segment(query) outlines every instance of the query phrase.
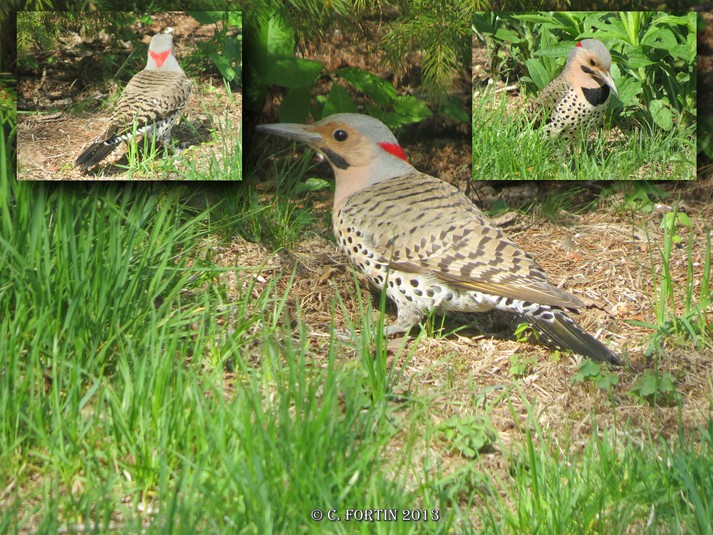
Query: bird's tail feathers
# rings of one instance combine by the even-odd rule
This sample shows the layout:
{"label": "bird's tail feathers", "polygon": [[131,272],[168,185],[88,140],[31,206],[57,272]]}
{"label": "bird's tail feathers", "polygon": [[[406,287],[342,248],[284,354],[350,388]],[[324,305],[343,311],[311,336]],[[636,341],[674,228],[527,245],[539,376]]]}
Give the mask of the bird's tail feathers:
{"label": "bird's tail feathers", "polygon": [[601,342],[581,329],[564,311],[547,307],[533,312],[527,312],[522,315],[538,332],[545,336],[546,341],[564,349],[568,349],[575,353],[582,355],[592,360],[608,362],[617,365],[622,365],[621,359]]}
{"label": "bird's tail feathers", "polygon": [[89,146],[75,161],[75,166],[81,168],[82,170],[86,170],[100,162],[110,154],[118,144],[118,142],[114,144],[102,142],[96,142]]}

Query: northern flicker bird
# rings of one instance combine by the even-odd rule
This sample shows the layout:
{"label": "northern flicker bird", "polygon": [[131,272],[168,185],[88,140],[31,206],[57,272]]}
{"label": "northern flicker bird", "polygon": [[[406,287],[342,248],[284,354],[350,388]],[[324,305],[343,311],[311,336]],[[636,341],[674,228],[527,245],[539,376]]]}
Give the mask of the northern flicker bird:
{"label": "northern flicker bird", "polygon": [[536,99],[529,104],[527,110],[529,116],[545,120],[544,130],[549,135],[573,139],[577,136],[579,128],[594,127],[599,125],[609,104],[610,92],[618,93],[610,72],[611,64],[611,55],[603,43],[595,39],[584,39],[573,48],[568,57],[562,73],[543,89]]}
{"label": "northern flicker bird", "polygon": [[165,146],[169,146],[171,129],[185,106],[191,93],[191,83],[179,65],[174,55],[172,34],[158,34],[152,38],[149,46],[147,64],[143,70],[133,76],[125,88],[112,113],[107,128],[75,161],[76,166],[85,170],[99,163],[123,141],[129,141],[135,136],[152,135]]}
{"label": "northern flicker bird", "polygon": [[550,284],[542,268],[486,218],[458,189],[439,179],[417,171],[409,162],[393,134],[382,122],[365,115],[345,113],[330,116],[312,125],[284,124],[259,125],[259,131],[293,139],[307,144],[327,159],[334,170],[336,182],[332,219],[335,236],[340,247],[373,284],[385,291],[398,307],[397,321],[386,330],[390,334],[408,331],[434,309],[442,311],[479,312],[498,309],[514,313],[524,318],[556,345],[596,360],[620,364],[619,358],[603,344],[582,330],[565,312],[585,306],[580,299]]}

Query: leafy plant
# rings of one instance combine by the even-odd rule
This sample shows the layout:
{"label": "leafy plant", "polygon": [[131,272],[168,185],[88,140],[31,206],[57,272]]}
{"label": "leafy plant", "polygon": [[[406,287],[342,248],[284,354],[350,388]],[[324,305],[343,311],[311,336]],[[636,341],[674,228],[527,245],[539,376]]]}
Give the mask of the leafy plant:
{"label": "leafy plant", "polygon": [[673,378],[669,373],[665,372],[660,374],[653,370],[647,368],[642,375],[638,377],[627,393],[630,397],[634,397],[644,401],[653,405],[670,405],[674,404],[680,400],[681,396],[676,390]]}
{"label": "leafy plant", "polygon": [[280,109],[280,121],[302,123],[308,118],[312,85],[323,70],[321,63],[294,57],[294,51],[297,43],[294,32],[284,10],[276,10],[270,13],[250,19],[252,27],[252,38],[248,43],[247,53],[250,59],[248,74],[251,82],[246,85],[246,95],[253,109],[260,109],[267,98],[269,86],[276,85],[287,88]]}
{"label": "leafy plant", "polygon": [[[696,241],[691,221],[686,214],[679,212],[676,205],[673,211],[663,215],[661,226],[663,233],[663,247],[658,249],[658,256],[652,247],[650,259],[654,285],[657,292],[657,299],[653,305],[656,316],[656,323],[634,322],[654,330],[651,343],[644,353],[651,355],[655,350],[659,350],[663,338],[689,339],[699,348],[713,346],[713,329],[710,320],[708,310],[713,300],[711,293],[711,230],[706,228],[705,237],[705,245],[702,250]],[[687,254],[687,262],[686,279],[681,287],[674,283],[671,271],[672,254],[675,248],[685,246]],[[703,250],[702,274],[699,280],[695,274],[694,251]],[[678,225],[687,228],[688,239],[684,242],[677,229]],[[660,257],[661,273],[656,271],[657,257]]]}
{"label": "leafy plant", "polygon": [[454,416],[446,420],[439,425],[439,432],[441,436],[449,445],[450,449],[457,452],[462,456],[470,459],[475,458],[482,452],[492,448],[497,438],[497,433],[490,422],[484,416],[474,415],[466,416]]}
{"label": "leafy plant", "polygon": [[528,340],[531,335],[537,337],[537,334],[528,323],[519,323],[514,332],[514,335],[517,341],[521,343],[528,341]]}
{"label": "leafy plant", "polygon": [[[21,68],[36,70],[41,67],[36,58],[35,50],[39,50],[50,54],[45,61],[51,63],[56,60],[54,53],[57,46],[59,36],[73,32],[86,34],[92,36],[98,35],[101,30],[114,35],[119,39],[135,38],[135,34],[128,27],[140,17],[132,13],[114,11],[110,13],[101,11],[93,12],[89,15],[72,11],[19,11],[17,15],[17,24],[18,62]],[[107,70],[114,70],[119,60],[113,53],[103,55],[101,67]]]}
{"label": "leafy plant", "polygon": [[215,24],[215,32],[208,42],[197,42],[196,52],[198,57],[209,58],[223,78],[228,82],[237,86],[242,85],[242,11],[210,11],[206,12],[190,12],[191,16],[202,25]]}
{"label": "leafy plant", "polygon": [[[366,106],[368,113],[385,122],[390,128],[395,129],[407,124],[422,121],[433,113],[423,99],[408,95],[399,95],[393,85],[365,69],[348,67],[329,74],[334,83],[328,95],[318,95],[316,107],[310,108],[315,83],[324,70],[320,62],[293,57],[298,42],[292,20],[286,10],[276,10],[269,14],[251,19],[255,37],[248,47],[251,83],[247,87],[248,97],[254,109],[261,109],[271,86],[285,88],[280,107],[280,122],[305,122],[310,114],[316,119],[340,112],[356,112],[358,107],[352,94],[368,99]],[[449,54],[450,46],[440,43],[440,48],[434,48],[434,52],[449,55],[448,61],[432,60],[431,70],[429,60],[424,62],[424,84],[427,85],[443,79],[443,69],[461,70],[462,53]],[[438,105],[439,111],[463,122],[469,121],[469,114],[463,110],[461,100],[455,97],[435,97],[435,89],[424,89]],[[401,50],[409,44],[415,47],[417,43],[409,38],[394,37],[389,48],[391,52]],[[393,36],[399,33],[400,24],[409,25],[410,30],[426,23],[422,20],[406,23],[398,19],[394,23]],[[425,10],[436,9],[429,2],[422,2],[418,9]],[[441,84],[439,88],[441,92],[449,86]],[[469,41],[461,38],[460,46]],[[353,89],[352,93],[346,90],[349,86]],[[454,69],[455,61],[459,69]],[[448,25],[453,26],[451,19]]]}
{"label": "leafy plant", "polygon": [[510,364],[509,375],[513,377],[520,377],[525,375],[529,372],[533,365],[537,363],[537,359],[534,357],[525,357],[518,354],[514,354],[509,357]]}
{"label": "leafy plant", "polygon": [[0,117],[4,126],[6,124],[13,127],[16,123],[16,82],[13,78],[2,76],[0,76]]}
{"label": "leafy plant", "polygon": [[644,213],[648,214],[652,212],[654,208],[654,202],[658,199],[667,197],[669,194],[665,191],[646,181],[633,181],[629,182],[613,182],[603,193],[607,195],[618,192],[622,194],[621,203],[617,205],[617,210],[622,212],[627,211],[633,214]]}
{"label": "leafy plant", "polygon": [[618,384],[620,378],[616,374],[611,372],[605,367],[603,367],[599,364],[588,359],[585,359],[579,364],[578,371],[571,379],[572,383],[592,382],[596,387],[603,390],[610,391],[612,387]]}
{"label": "leafy plant", "polygon": [[[432,114],[430,109],[423,101],[408,95],[402,96],[398,95],[394,86],[381,78],[363,69],[357,68],[344,68],[337,71],[336,76],[354,87],[372,100],[376,104],[367,104],[366,108],[369,114],[379,119],[392,129],[397,129],[403,125],[421,121]],[[317,99],[318,103],[323,103],[320,118],[336,113],[357,112],[357,106],[342,85],[334,84],[328,96]]]}

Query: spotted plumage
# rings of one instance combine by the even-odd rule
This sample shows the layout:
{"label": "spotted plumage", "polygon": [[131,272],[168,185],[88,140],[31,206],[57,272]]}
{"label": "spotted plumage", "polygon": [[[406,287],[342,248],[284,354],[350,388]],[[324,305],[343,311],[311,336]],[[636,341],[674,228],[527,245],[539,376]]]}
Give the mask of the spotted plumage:
{"label": "spotted plumage", "polygon": [[528,105],[527,112],[539,124],[544,120],[543,129],[548,135],[562,137],[570,140],[575,138],[580,130],[597,127],[601,122],[609,104],[611,91],[618,95],[617,89],[611,76],[611,56],[604,44],[595,39],[586,39],[576,44],[570,53],[562,73],[543,89],[536,99]]}
{"label": "spotted plumage", "polygon": [[126,86],[110,117],[107,128],[76,160],[75,165],[85,170],[99,163],[122,142],[131,140],[135,137],[151,135],[165,146],[169,146],[171,130],[185,106],[191,93],[192,84],[178,64],[173,53],[173,43],[171,34],[160,34],[153,37],[149,48],[146,68],[135,75]]}
{"label": "spotted plumage", "polygon": [[398,307],[397,321],[387,329],[390,334],[404,332],[423,319],[430,310],[476,312],[499,309],[522,316],[554,343],[594,359],[619,363],[618,357],[604,345],[585,332],[565,312],[583,307],[581,300],[549,283],[541,267],[496,227],[456,188],[434,177],[419,172],[410,165],[392,133],[382,122],[368,116],[355,114],[336,114],[310,126],[293,124],[261,125],[259,130],[296,139],[310,145],[331,161],[336,177],[333,228],[339,246],[374,285],[384,290]]}

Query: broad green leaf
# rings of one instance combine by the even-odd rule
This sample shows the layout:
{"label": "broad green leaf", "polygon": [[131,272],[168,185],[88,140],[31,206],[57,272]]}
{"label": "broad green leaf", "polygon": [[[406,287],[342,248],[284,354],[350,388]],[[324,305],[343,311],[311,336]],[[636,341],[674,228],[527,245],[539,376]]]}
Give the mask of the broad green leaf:
{"label": "broad green leaf", "polygon": [[232,65],[232,61],[228,58],[223,55],[221,55],[214,51],[210,53],[210,57],[218,69],[221,75],[224,79],[228,81],[232,81],[236,78],[237,74]]}
{"label": "broad green leaf", "polygon": [[470,122],[471,116],[470,114],[463,110],[463,106],[461,100],[457,98],[449,98],[445,104],[440,107],[440,111],[445,114],[459,121],[466,123]]}
{"label": "broad green leaf", "polygon": [[696,49],[695,45],[690,47],[688,44],[681,44],[675,46],[670,49],[671,56],[675,59],[681,59],[687,63],[693,63],[696,57]]}
{"label": "broad green leaf", "polygon": [[648,31],[642,40],[640,45],[662,49],[671,49],[679,44],[673,33],[667,29],[659,29],[659,31],[655,32]]}
{"label": "broad green leaf", "polygon": [[523,22],[527,22],[539,24],[550,24],[554,21],[551,15],[543,14],[536,14],[517,14],[513,16],[513,19]]}
{"label": "broad green leaf", "polygon": [[396,113],[404,118],[406,122],[402,123],[403,124],[419,122],[433,114],[430,109],[423,101],[411,96],[397,96],[393,104],[393,108]]}
{"label": "broad green leaf", "polygon": [[526,60],[526,66],[531,77],[539,89],[543,89],[550,81],[550,76],[546,70],[538,60],[532,59]]}
{"label": "broad green leaf", "polygon": [[283,99],[279,111],[280,122],[297,123],[305,123],[310,109],[311,87],[298,87],[290,90]]}
{"label": "broad green leaf", "polygon": [[686,72],[680,72],[676,74],[676,78],[677,82],[683,85],[684,85],[688,84],[691,80],[690,74]]}
{"label": "broad green leaf", "polygon": [[[275,60],[292,57],[294,52],[295,40],[293,32],[285,21],[283,15],[277,11],[267,16],[256,16],[253,25],[253,39],[251,39],[250,56],[250,67],[262,75],[267,71]],[[249,92],[255,89],[248,88]]]}
{"label": "broad green leaf", "polygon": [[628,50],[627,62],[629,67],[633,69],[637,69],[645,67],[650,65],[654,65],[656,62],[651,59],[647,56],[644,53],[640,48],[633,48]]}
{"label": "broad green leaf", "polygon": [[264,84],[268,85],[273,84],[285,87],[310,87],[321,72],[323,68],[322,64],[316,61],[294,58],[275,59],[265,73],[262,80]]}
{"label": "broad green leaf", "polygon": [[306,191],[319,191],[330,188],[330,182],[326,180],[319,178],[311,177],[313,178],[308,178],[303,182],[296,184],[295,189],[295,193],[298,194],[302,193]]}
{"label": "broad green leaf", "polygon": [[208,24],[214,24],[218,22],[222,21],[224,12],[220,11],[191,11],[187,13],[201,24],[205,25]]}
{"label": "broad green leaf", "polygon": [[323,118],[336,113],[357,113],[357,107],[345,89],[345,88],[340,85],[335,83],[331,89],[322,111],[322,118]]}
{"label": "broad green leaf", "polygon": [[696,13],[692,12],[687,15],[680,16],[670,15],[663,15],[656,18],[651,26],[655,27],[675,25],[686,26],[695,33],[696,23]]}
{"label": "broad green leaf", "polygon": [[690,218],[686,213],[682,212],[678,212],[678,219],[680,223],[690,228],[692,225],[692,221]]}
{"label": "broad green leaf", "polygon": [[386,107],[390,106],[397,94],[393,85],[381,78],[363,69],[350,67],[341,69],[335,74],[374,100],[379,106]]}
{"label": "broad green leaf", "polygon": [[649,110],[653,119],[656,124],[666,131],[670,131],[673,127],[673,115],[670,109],[666,106],[662,100],[653,100],[649,106]]}
{"label": "broad green leaf", "polygon": [[600,31],[597,37],[599,40],[610,39],[617,39],[630,44],[636,44],[631,42],[630,37],[623,25],[621,21],[617,19],[616,19],[606,21],[600,20],[592,20],[592,26]]}
{"label": "broad green leaf", "polygon": [[566,58],[576,44],[575,42],[571,41],[563,41],[555,45],[545,48],[536,51],[534,55],[540,57],[549,57]]}
{"label": "broad green leaf", "polygon": [[619,94],[619,100],[626,106],[635,105],[638,101],[638,95],[642,94],[643,88],[641,82],[628,78],[620,81],[620,86],[618,86]]}
{"label": "broad green leaf", "polygon": [[260,34],[260,41],[269,58],[286,58],[293,56],[295,45],[295,38],[293,30],[280,13],[276,12],[270,16]]}
{"label": "broad green leaf", "polygon": [[514,43],[519,43],[525,40],[515,32],[511,30],[503,28],[501,28],[495,33],[494,38],[498,40]]}

